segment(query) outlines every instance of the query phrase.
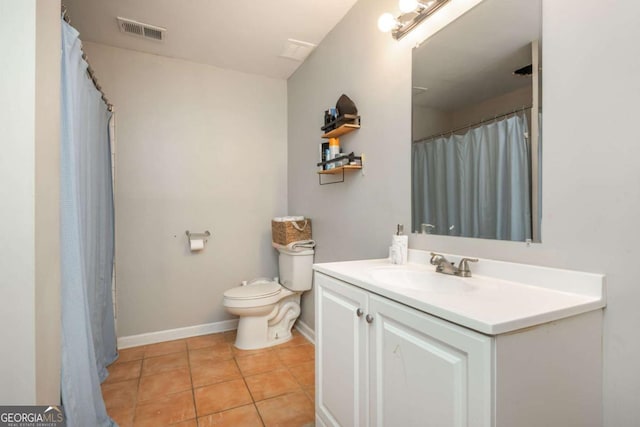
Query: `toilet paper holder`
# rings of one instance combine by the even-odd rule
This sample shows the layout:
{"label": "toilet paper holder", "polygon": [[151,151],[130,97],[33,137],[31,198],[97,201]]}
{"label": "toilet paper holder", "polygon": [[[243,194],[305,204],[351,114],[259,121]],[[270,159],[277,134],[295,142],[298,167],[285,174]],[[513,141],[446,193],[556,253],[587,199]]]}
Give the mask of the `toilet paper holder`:
{"label": "toilet paper holder", "polygon": [[202,239],[206,241],[205,237],[208,237],[212,234],[207,230],[203,233],[192,233],[188,230],[186,230],[185,233],[189,239]]}
{"label": "toilet paper holder", "polygon": [[188,237],[195,236],[193,237],[206,236],[208,237],[212,234],[207,230],[203,233],[192,233],[188,230],[186,230],[185,233]]}
{"label": "toilet paper holder", "polygon": [[207,238],[212,234],[208,230],[203,233],[192,233],[188,230],[184,233],[188,236],[189,247],[191,252],[199,252],[203,251],[207,242]]}

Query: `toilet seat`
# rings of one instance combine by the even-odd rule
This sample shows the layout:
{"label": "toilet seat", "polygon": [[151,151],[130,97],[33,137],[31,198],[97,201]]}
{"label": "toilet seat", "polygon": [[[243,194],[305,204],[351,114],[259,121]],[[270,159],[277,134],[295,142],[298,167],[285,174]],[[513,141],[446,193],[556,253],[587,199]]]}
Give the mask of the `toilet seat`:
{"label": "toilet seat", "polygon": [[282,286],[276,282],[264,280],[257,280],[259,281],[254,281],[247,285],[234,287],[224,292],[224,297],[229,299],[240,300],[267,298],[280,293]]}
{"label": "toilet seat", "polygon": [[265,306],[278,303],[283,298],[294,293],[285,288],[277,282],[266,279],[256,279],[247,285],[235,287],[224,292],[223,305],[229,308],[248,308]]}

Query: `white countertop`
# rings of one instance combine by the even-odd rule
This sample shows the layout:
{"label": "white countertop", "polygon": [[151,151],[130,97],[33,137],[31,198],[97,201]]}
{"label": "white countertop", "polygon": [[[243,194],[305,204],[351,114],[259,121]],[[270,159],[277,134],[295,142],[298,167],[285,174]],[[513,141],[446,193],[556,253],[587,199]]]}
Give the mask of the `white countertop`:
{"label": "white countertop", "polygon": [[[606,305],[603,275],[481,259],[478,263],[469,264],[474,277],[464,278],[435,273],[435,267],[428,263],[429,252],[410,250],[409,263],[404,265],[393,265],[386,259],[381,259],[314,264],[314,270],[333,277],[427,313],[488,335],[495,335],[533,326],[602,308]],[[375,278],[375,271],[394,274],[393,269],[417,274],[433,282],[446,291],[439,291],[427,286],[423,289],[402,287]],[[457,262],[460,257],[446,254],[448,260]],[[449,289],[444,289],[448,284],[454,285]]]}

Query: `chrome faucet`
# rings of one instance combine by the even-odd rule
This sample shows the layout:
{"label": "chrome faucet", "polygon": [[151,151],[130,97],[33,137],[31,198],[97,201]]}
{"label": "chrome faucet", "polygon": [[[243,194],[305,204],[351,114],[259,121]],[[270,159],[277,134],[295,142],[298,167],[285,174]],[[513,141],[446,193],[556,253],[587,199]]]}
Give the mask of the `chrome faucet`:
{"label": "chrome faucet", "polygon": [[430,263],[436,266],[436,272],[453,275],[457,273],[457,269],[453,263],[448,261],[443,255],[431,252],[431,256]]}
{"label": "chrome faucet", "polygon": [[430,263],[436,266],[436,272],[445,274],[454,275],[462,277],[472,277],[471,271],[469,267],[468,262],[476,262],[479,260],[475,258],[462,258],[459,263],[458,267],[455,266],[453,262],[449,262],[444,256],[444,255],[431,252],[431,256]]}

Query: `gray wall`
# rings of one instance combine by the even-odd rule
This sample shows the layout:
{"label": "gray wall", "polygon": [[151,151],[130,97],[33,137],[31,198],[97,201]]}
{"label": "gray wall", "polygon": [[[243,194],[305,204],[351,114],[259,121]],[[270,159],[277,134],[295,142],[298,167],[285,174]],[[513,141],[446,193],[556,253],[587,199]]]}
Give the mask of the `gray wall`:
{"label": "gray wall", "polygon": [[[640,69],[640,56],[634,54],[639,36],[640,5],[635,2],[617,2],[615,7],[602,7],[602,2],[570,0],[559,1],[543,0],[543,94],[544,98],[543,211],[542,244],[528,246],[518,243],[433,236],[410,236],[410,247],[607,274],[608,307],[605,312],[604,339],[604,410],[606,427],[635,425],[640,417],[640,363],[637,330],[640,325],[640,280],[634,268],[640,255],[637,230],[640,211],[640,144],[627,124],[636,122],[640,109],[636,102],[640,93],[640,83],[634,71]],[[318,242],[316,262],[385,256],[395,222],[410,224],[410,139],[411,49],[415,40],[394,41],[389,35],[378,32],[375,21],[382,12],[397,10],[395,0],[360,0],[288,82],[289,116],[289,211],[303,213],[314,219],[314,237]],[[349,175],[345,183],[319,187],[314,168],[323,112],[344,91],[355,101],[362,116],[362,130],[341,139],[344,148],[366,153],[365,176]],[[303,321],[313,326],[313,304],[308,295],[303,306]],[[425,26],[443,24],[437,18]]]}
{"label": "gray wall", "polygon": [[[277,276],[276,252],[271,246],[270,219],[286,212],[286,82],[173,59],[85,42],[85,49],[102,85],[116,109],[116,276],[119,337],[210,323],[230,319],[222,304],[222,292],[245,280],[260,276]],[[193,255],[187,248],[186,230],[193,232],[211,231],[212,235],[204,251]]]}
{"label": "gray wall", "polygon": [[0,298],[2,305],[0,312],[0,404],[59,404],[60,356],[59,178],[60,112],[60,1],[2,0],[0,4],[0,50],[3,65],[0,74],[0,128],[2,132],[0,139],[0,198],[3,202],[0,212]]}
{"label": "gray wall", "polygon": [[[288,174],[289,212],[306,215],[313,220],[313,237],[317,242],[315,262],[381,257],[386,255],[395,223],[404,223],[408,230],[410,223],[410,170],[409,145],[411,130],[410,74],[411,58],[408,50],[391,41],[391,37],[377,31],[376,22],[383,9],[394,10],[397,5],[391,1],[367,0],[358,2],[288,81]],[[319,186],[316,166],[324,110],[334,105],[343,92],[355,102],[362,119],[362,126],[360,130],[344,136],[339,141],[344,152],[365,153],[364,174],[355,171],[346,176],[344,183]],[[313,296],[311,292],[303,296],[302,321],[314,328]]]}

